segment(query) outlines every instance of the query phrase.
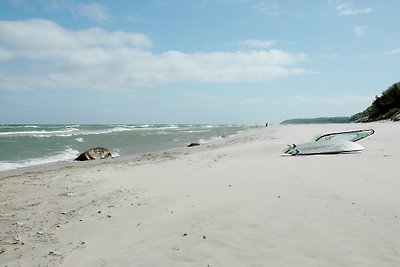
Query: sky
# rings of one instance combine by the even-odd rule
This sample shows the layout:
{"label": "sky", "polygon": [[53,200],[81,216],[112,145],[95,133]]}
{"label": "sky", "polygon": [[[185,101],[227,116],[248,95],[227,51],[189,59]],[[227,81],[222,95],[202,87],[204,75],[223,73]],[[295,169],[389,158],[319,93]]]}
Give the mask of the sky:
{"label": "sky", "polygon": [[252,124],[279,123],[284,119],[337,116],[350,116],[367,108],[374,98],[400,79],[400,29],[397,24],[400,1],[396,0],[303,0],[141,0],[89,1],[45,0],[0,0],[0,124],[47,123],[96,123],[169,123]]}

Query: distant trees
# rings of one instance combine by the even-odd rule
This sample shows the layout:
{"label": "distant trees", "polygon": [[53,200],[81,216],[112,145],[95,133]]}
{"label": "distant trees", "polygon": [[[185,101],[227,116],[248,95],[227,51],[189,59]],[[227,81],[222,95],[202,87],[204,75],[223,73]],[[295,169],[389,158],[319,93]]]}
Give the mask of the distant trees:
{"label": "distant trees", "polygon": [[369,107],[365,110],[350,117],[324,117],[320,118],[298,119],[291,119],[283,121],[281,124],[295,124],[328,123],[337,123],[360,122],[368,122],[380,120],[387,120],[400,121],[400,81],[390,86],[387,90],[383,91],[381,96],[376,96],[375,99]]}
{"label": "distant trees", "polygon": [[338,123],[348,123],[350,122],[349,117],[320,117],[318,118],[305,118],[289,119],[282,122],[280,123],[283,124],[319,124]]}
{"label": "distant trees", "polygon": [[384,91],[380,97],[376,96],[376,97],[371,106],[364,111],[356,114],[351,117],[349,121],[358,122],[367,122],[372,121],[389,119],[396,120],[400,120],[400,82],[397,82],[389,87],[388,89]]}

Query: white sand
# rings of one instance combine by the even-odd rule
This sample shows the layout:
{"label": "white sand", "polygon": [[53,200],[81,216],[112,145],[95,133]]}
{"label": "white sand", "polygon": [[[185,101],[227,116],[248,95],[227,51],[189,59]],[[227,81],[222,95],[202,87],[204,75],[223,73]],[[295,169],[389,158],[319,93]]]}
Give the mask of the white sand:
{"label": "white sand", "polygon": [[[400,123],[372,123],[370,124],[278,126],[258,129],[238,136],[198,147],[149,154],[136,158],[124,158],[86,163],[75,163],[7,176],[3,172],[0,183],[0,266],[236,266],[400,266],[400,177],[399,173]],[[358,142],[366,148],[361,153],[312,156],[282,156],[281,152],[287,144],[309,142],[315,134],[372,127],[377,133]]]}

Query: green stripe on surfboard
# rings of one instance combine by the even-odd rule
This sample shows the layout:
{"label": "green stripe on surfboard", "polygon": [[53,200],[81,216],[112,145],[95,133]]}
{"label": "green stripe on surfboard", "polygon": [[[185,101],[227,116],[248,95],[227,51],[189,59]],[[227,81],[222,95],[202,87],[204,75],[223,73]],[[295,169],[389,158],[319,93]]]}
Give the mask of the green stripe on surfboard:
{"label": "green stripe on surfboard", "polygon": [[325,134],[318,137],[314,139],[316,142],[324,140],[329,140],[338,139],[350,141],[355,142],[374,134],[375,131],[372,129],[368,129],[364,130],[357,130],[341,132],[337,132]]}

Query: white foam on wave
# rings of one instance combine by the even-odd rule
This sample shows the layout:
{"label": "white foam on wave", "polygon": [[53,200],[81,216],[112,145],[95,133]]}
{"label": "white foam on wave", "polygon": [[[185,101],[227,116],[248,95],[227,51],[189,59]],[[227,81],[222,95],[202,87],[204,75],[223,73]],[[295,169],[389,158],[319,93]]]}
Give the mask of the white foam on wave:
{"label": "white foam on wave", "polygon": [[146,128],[153,126],[154,125],[146,124],[135,124],[131,125],[127,124],[120,124],[116,126],[119,127],[127,128],[131,129]]}
{"label": "white foam on wave", "polygon": [[0,127],[4,129],[17,128],[37,128],[40,126],[36,125],[12,125],[0,124]]}
{"label": "white foam on wave", "polygon": [[18,161],[16,162],[12,162],[0,161],[0,171],[10,170],[15,169],[26,167],[41,165],[55,163],[59,162],[72,160],[76,158],[79,154],[79,151],[73,149],[69,147],[66,147],[65,150],[57,154],[40,158],[36,158]]}
{"label": "white foam on wave", "polygon": [[164,127],[160,127],[161,130],[161,128],[168,129],[177,129],[181,128],[177,125],[171,124],[172,125],[167,125]]}
{"label": "white foam on wave", "polygon": [[111,150],[112,157],[120,157],[120,155],[118,152],[119,152],[119,149],[118,151],[117,153],[117,150],[113,150],[112,152]]}
{"label": "white foam on wave", "polygon": [[172,130],[172,131],[176,130],[180,130],[180,127],[176,125],[156,125],[158,126],[152,125],[139,125],[141,126],[136,126],[133,128],[131,129],[138,131],[149,131],[147,132],[154,131],[160,131],[158,132],[165,130]]}
{"label": "white foam on wave", "polygon": [[68,126],[64,129],[50,131],[52,130],[28,131],[20,131],[4,132],[0,132],[0,136],[7,136],[20,137],[24,136],[33,137],[37,137],[41,138],[46,137],[67,137],[83,135],[96,135],[107,134],[115,132],[131,131],[135,129],[128,127],[119,127],[119,126],[112,128],[108,129],[90,130],[82,130],[72,126]]}
{"label": "white foam on wave", "polygon": [[183,132],[188,133],[206,133],[212,131],[210,130],[186,130]]}
{"label": "white foam on wave", "polygon": [[36,125],[24,125],[20,127],[27,128],[37,128],[40,126]]}
{"label": "white foam on wave", "polygon": [[31,131],[22,131],[4,132],[0,132],[0,136],[22,136],[41,137],[61,136],[72,136],[74,132],[78,132],[80,130],[76,128],[67,128],[62,130],[47,131],[49,130]]}
{"label": "white foam on wave", "polygon": [[105,132],[117,132],[130,131],[133,129],[129,127],[116,127],[111,129],[110,129]]}
{"label": "white foam on wave", "polygon": [[25,136],[39,134],[44,134],[48,132],[46,131],[15,131],[11,132],[0,132],[0,136]]}
{"label": "white foam on wave", "polygon": [[96,135],[107,134],[115,132],[118,132],[131,131],[135,129],[127,127],[122,127],[119,126],[109,129],[94,130],[84,131],[79,132],[73,135]]}

